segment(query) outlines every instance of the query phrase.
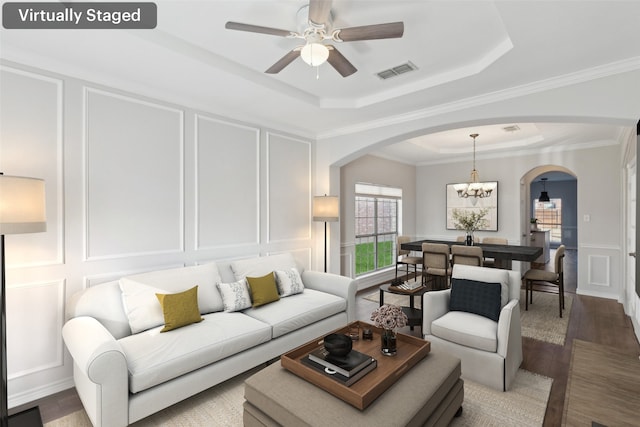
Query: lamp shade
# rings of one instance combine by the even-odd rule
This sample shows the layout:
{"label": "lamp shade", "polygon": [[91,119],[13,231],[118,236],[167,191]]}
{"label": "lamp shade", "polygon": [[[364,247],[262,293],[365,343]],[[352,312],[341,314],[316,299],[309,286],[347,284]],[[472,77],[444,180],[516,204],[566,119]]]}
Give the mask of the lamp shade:
{"label": "lamp shade", "polygon": [[550,198],[547,191],[542,191],[538,199],[539,202],[549,202],[550,200]]}
{"label": "lamp shade", "polygon": [[313,220],[323,222],[337,222],[339,219],[339,198],[336,196],[315,196],[313,200]]}
{"label": "lamp shade", "polygon": [[46,230],[45,191],[45,185],[44,181],[40,179],[14,176],[0,175],[0,235],[42,232]]}
{"label": "lamp shade", "polygon": [[312,66],[318,66],[322,64],[327,60],[329,56],[329,52],[328,48],[324,45],[319,43],[307,43],[302,49],[300,54],[303,61]]}

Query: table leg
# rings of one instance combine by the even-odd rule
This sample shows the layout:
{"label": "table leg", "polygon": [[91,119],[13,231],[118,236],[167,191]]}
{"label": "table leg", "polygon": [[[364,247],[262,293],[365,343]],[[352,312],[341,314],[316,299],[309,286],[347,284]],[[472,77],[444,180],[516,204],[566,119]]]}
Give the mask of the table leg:
{"label": "table leg", "polygon": [[379,292],[379,304],[380,306],[384,305],[384,292],[385,291],[381,290]]}

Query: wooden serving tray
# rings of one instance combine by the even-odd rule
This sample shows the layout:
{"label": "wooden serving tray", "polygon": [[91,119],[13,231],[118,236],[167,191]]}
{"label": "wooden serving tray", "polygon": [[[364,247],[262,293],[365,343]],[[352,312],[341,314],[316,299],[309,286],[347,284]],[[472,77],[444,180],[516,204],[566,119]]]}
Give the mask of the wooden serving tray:
{"label": "wooden serving tray", "polygon": [[366,328],[373,332],[373,340],[365,341],[361,338],[353,343],[353,349],[369,355],[377,360],[377,367],[354,384],[348,387],[302,363],[302,359],[315,349],[323,346],[323,337],[310,342],[282,355],[280,364],[286,369],[344,401],[361,410],[368,406],[400,377],[430,352],[430,342],[419,338],[399,333],[397,335],[397,355],[392,357],[386,356],[381,353],[381,329],[361,321],[357,321],[333,332],[347,334],[351,325],[358,324],[361,336],[362,330]]}

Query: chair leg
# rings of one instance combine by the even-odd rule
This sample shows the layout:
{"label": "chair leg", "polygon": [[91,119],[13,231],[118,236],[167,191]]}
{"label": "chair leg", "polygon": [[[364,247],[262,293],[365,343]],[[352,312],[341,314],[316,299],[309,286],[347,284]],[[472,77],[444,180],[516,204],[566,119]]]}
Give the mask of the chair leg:
{"label": "chair leg", "polygon": [[529,280],[525,280],[525,310],[528,311],[528,305],[529,301],[528,297],[529,289]]}
{"label": "chair leg", "polygon": [[396,263],[395,268],[395,277],[397,280],[398,274],[398,263]]}
{"label": "chair leg", "polygon": [[563,308],[562,305],[563,295],[562,290],[559,286],[559,317],[562,318],[562,312]]}

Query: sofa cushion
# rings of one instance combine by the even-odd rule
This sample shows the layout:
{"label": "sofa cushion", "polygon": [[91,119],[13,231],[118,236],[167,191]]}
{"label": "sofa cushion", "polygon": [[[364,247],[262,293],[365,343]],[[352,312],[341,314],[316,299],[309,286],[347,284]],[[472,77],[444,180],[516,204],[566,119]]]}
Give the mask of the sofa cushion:
{"label": "sofa cushion", "polygon": [[483,316],[498,322],[501,308],[501,283],[494,283],[482,282],[474,280],[454,278],[451,281],[451,288],[449,309],[452,311],[465,311]]}
{"label": "sofa cushion", "polygon": [[292,268],[285,270],[276,270],[275,272],[276,282],[280,296],[280,297],[284,297],[292,295],[303,292],[304,286],[300,274],[296,268]]}
{"label": "sofa cushion", "polygon": [[453,267],[452,278],[467,279],[484,282],[497,283],[501,283],[501,308],[505,306],[509,301],[509,271],[502,269],[482,267],[457,264]]}
{"label": "sofa cushion", "polygon": [[135,334],[164,324],[164,318],[161,307],[156,296],[157,293],[165,293],[168,291],[150,286],[131,280],[123,278],[119,282],[121,290],[123,307],[128,319],[131,332]]}
{"label": "sofa cushion", "polygon": [[285,253],[283,254],[273,255],[262,257],[240,260],[234,261],[231,263],[231,267],[237,281],[248,276],[256,277],[265,275],[276,270],[285,270],[297,267],[296,263],[293,257],[290,253]]}
{"label": "sofa cushion", "polygon": [[257,307],[276,301],[280,298],[276,284],[274,273],[272,272],[260,277],[251,277],[247,276],[246,278],[249,288],[251,294],[252,306]]}
{"label": "sofa cushion", "polygon": [[459,311],[451,311],[431,323],[431,333],[439,338],[465,346],[491,352],[497,352],[497,329],[498,323],[480,315]]}
{"label": "sofa cushion", "polygon": [[131,393],[136,393],[180,376],[268,341],[271,335],[270,326],[241,313],[217,313],[205,315],[205,320],[182,328],[174,333],[160,333],[160,328],[156,328],[118,340],[126,357],[129,373],[129,385]]}
{"label": "sofa cushion", "polygon": [[[203,315],[210,312],[223,311],[223,306],[222,299],[215,284],[222,281],[220,277],[216,263],[208,263],[201,265],[160,270],[139,274],[127,276],[121,279],[134,281],[149,286],[163,290],[166,293],[173,293],[180,292],[198,285],[198,303],[200,311]],[[153,294],[150,298],[157,303]]]}
{"label": "sofa cushion", "polygon": [[184,292],[173,294],[155,294],[161,306],[164,318],[164,326],[160,332],[167,332],[193,323],[197,323],[203,320],[199,311],[197,297],[198,287],[196,286]]}
{"label": "sofa cushion", "polygon": [[235,282],[229,283],[218,283],[217,285],[223,300],[224,312],[232,312],[242,310],[251,307],[251,298],[246,279],[243,278]]}
{"label": "sofa cushion", "polygon": [[272,337],[275,338],[281,336],[338,313],[343,312],[346,308],[346,300],[338,296],[306,288],[304,292],[281,299],[275,303],[262,306],[244,311],[245,314],[272,326]]}

